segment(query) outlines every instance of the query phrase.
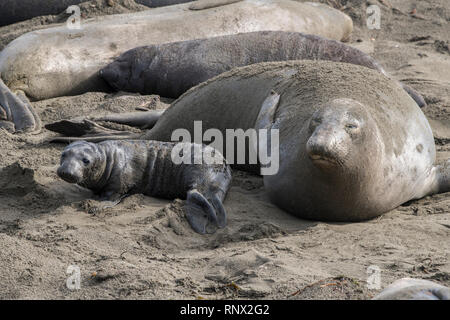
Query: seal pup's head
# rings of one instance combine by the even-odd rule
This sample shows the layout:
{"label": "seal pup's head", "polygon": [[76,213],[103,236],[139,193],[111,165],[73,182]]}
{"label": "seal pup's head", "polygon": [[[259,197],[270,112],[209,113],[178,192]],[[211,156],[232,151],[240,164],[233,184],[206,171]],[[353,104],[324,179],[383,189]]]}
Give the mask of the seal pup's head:
{"label": "seal pup's head", "polygon": [[106,156],[102,149],[96,144],[84,141],[79,141],[71,144],[64,149],[61,155],[60,165],[57,171],[58,176],[69,183],[75,183],[87,188],[95,187],[104,174],[106,166]]}
{"label": "seal pup's head", "polygon": [[310,135],[306,144],[306,152],[313,165],[323,171],[330,172],[339,172],[345,171],[345,173],[354,172],[355,169],[365,165],[365,161],[376,156],[376,148],[366,148],[377,141],[369,141],[378,135],[375,123],[363,105],[357,101],[345,98],[346,99],[336,99],[327,104],[315,111],[309,121],[309,131]]}

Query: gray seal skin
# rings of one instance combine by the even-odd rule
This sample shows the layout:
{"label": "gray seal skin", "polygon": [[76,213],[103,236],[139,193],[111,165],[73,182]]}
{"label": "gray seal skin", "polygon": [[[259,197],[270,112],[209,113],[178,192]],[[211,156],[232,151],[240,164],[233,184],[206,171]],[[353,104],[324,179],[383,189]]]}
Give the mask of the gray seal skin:
{"label": "gray seal skin", "polygon": [[[320,35],[333,39],[340,40],[348,38],[352,30],[352,20],[342,12],[325,5],[313,3],[303,3],[287,0],[221,0],[200,0],[193,3],[186,3],[132,13],[97,17],[81,21],[81,29],[69,29],[66,24],[27,33],[14,40],[0,52],[0,68],[1,78],[12,93],[22,93],[31,100],[41,100],[61,96],[76,95],[91,91],[107,91],[108,87],[98,72],[120,54],[135,47],[156,44],[241,33],[267,30],[280,31],[294,31]],[[23,126],[25,131],[32,133],[41,130],[34,118],[30,114],[27,120],[31,125]],[[25,107],[0,98],[0,108],[4,109],[7,103],[11,109]],[[21,127],[21,122],[14,125]]]}
{"label": "gray seal skin", "polygon": [[381,215],[412,199],[417,199],[432,194],[450,191],[450,161],[441,166],[435,165],[435,147],[433,135],[427,119],[415,102],[398,84],[376,71],[355,65],[325,61],[304,61],[262,63],[234,69],[196,86],[184,94],[165,111],[154,127],[140,138],[170,142],[172,132],[176,129],[183,128],[194,134],[194,121],[202,121],[203,130],[217,128],[225,135],[225,129],[279,129],[279,169],[276,174],[264,176],[264,184],[271,201],[283,209],[301,218],[329,221],[361,221]]}
{"label": "gray seal skin", "polygon": [[450,288],[438,284],[427,280],[407,278],[403,278],[394,282],[372,299],[375,300],[450,300]]}
{"label": "gray seal skin", "polygon": [[[377,70],[386,75],[385,71],[372,57],[361,51],[338,41],[326,39],[322,37],[295,32],[271,31],[262,31],[241,34],[163,44],[158,44],[135,48],[124,53],[113,62],[100,71],[100,75],[114,90],[119,91],[137,92],[143,94],[157,94],[164,97],[177,98],[192,87],[211,78],[234,68],[261,62],[296,60],[326,60],[349,63],[363,66]],[[423,97],[412,89],[402,84],[405,89],[410,94],[420,107],[426,105]]]}
{"label": "gray seal skin", "polygon": [[[226,223],[226,213],[222,203],[225,197],[231,182],[231,171],[220,153],[207,146],[196,144],[184,144],[186,149],[191,151],[192,164],[176,163],[172,161],[171,153],[176,143],[167,143],[155,141],[129,140],[131,141],[106,141],[98,144],[82,141],[75,142],[66,147],[62,153],[60,165],[57,171],[58,176],[69,183],[74,183],[91,190],[103,200],[117,201],[127,195],[141,193],[150,196],[172,199],[177,198],[186,199],[185,211],[187,219],[194,230],[199,233],[214,232],[217,227],[223,228]],[[211,152],[215,152],[217,162],[209,164],[194,161]]]}

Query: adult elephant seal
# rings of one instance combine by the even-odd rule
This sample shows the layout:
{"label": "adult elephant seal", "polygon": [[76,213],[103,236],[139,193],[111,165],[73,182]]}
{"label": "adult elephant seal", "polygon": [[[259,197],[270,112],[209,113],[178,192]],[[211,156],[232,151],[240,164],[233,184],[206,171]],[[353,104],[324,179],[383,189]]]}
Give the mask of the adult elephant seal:
{"label": "adult elephant seal", "polygon": [[[450,191],[450,160],[443,166],[435,166],[435,146],[432,132],[428,122],[420,108],[398,84],[376,71],[356,65],[324,61],[292,61],[288,62],[262,63],[235,69],[218,76],[191,89],[174,102],[163,114],[154,127],[145,134],[144,138],[152,140],[171,141],[174,130],[183,128],[194,135],[194,121],[202,121],[203,130],[216,128],[226,137],[226,129],[279,129],[279,169],[276,174],[264,176],[264,185],[271,200],[280,207],[293,214],[306,219],[333,221],[360,221],[378,216],[395,208],[405,202],[432,194]],[[224,147],[224,154],[232,165],[234,160]],[[276,142],[259,140],[260,144]],[[218,145],[212,145],[221,151]]]}
{"label": "adult elephant seal", "polygon": [[403,278],[394,282],[385,289],[372,300],[450,300],[450,288],[438,284],[427,280],[407,278]]}
{"label": "adult elephant seal", "polygon": [[[139,140],[141,141],[108,141],[97,144],[86,142],[76,142],[66,147],[61,156],[61,162],[57,172],[58,176],[70,183],[75,183],[91,190],[103,200],[117,202],[127,195],[141,193],[150,196],[172,199],[177,198],[186,199],[186,216],[193,229],[200,233],[212,232],[218,227],[224,227],[226,223],[226,213],[222,203],[228,190],[231,180],[231,172],[222,155],[210,147],[194,144],[179,144]],[[184,153],[181,158],[178,153]]]}
{"label": "adult elephant seal", "polygon": [[[364,66],[386,74],[385,70],[371,57],[364,52],[340,42],[313,35],[309,35],[297,32],[269,31],[255,32],[170,43],[153,45],[135,48],[126,52],[100,71],[101,75],[111,87],[118,91],[137,92],[143,94],[156,94],[166,97],[177,98],[190,88],[215,76],[234,68],[261,62],[296,60],[326,60],[350,63]],[[426,105],[423,97],[412,89],[403,84],[404,88],[414,99],[420,107]]]}
{"label": "adult elephant seal", "polygon": [[[224,0],[218,1],[202,0],[191,3],[182,4],[129,14],[105,16],[82,21],[80,29],[69,29],[66,25],[30,32],[11,42],[0,54],[0,74],[5,84],[14,92],[22,92],[32,100],[48,99],[59,96],[80,94],[89,91],[100,91],[107,90],[107,86],[97,73],[120,54],[138,46],[187,40],[248,32],[269,30],[276,31],[294,31],[320,35],[329,38],[339,40],[348,38],[352,30],[352,22],[350,18],[339,11],[325,5],[284,0]],[[9,98],[0,99],[0,104],[5,110],[5,105],[23,110],[28,109]],[[34,132],[40,129],[33,117],[28,116],[26,120],[33,125],[19,125],[25,131]],[[12,119],[15,124],[20,120]]]}

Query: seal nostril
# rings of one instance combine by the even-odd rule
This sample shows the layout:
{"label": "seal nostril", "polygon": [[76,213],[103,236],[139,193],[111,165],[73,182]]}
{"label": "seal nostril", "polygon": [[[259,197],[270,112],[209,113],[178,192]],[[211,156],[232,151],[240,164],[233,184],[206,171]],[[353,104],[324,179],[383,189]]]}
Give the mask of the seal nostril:
{"label": "seal nostril", "polygon": [[62,179],[67,182],[72,183],[76,183],[78,182],[78,178],[72,174],[71,174],[68,172],[61,169],[58,169],[57,171],[57,175]]}

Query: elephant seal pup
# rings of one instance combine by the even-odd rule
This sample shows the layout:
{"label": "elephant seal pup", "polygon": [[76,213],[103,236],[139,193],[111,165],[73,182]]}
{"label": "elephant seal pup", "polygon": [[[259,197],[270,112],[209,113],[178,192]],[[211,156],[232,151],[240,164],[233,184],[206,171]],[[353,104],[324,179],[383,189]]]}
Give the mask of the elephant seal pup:
{"label": "elephant seal pup", "polygon": [[450,300],[450,288],[443,286],[427,280],[407,278],[403,278],[394,282],[385,289],[379,294],[372,299],[374,300]]}
{"label": "elephant seal pup", "polygon": [[[428,195],[450,191],[450,160],[446,165],[438,166],[434,164],[436,155],[433,135],[427,119],[415,102],[398,84],[376,71],[361,66],[325,61],[297,61],[262,63],[230,70],[189,90],[171,105],[161,116],[154,127],[141,138],[170,142],[173,131],[182,127],[194,135],[194,121],[202,121],[203,131],[213,128],[219,129],[225,137],[227,129],[277,129],[279,133],[279,170],[274,174],[264,176],[264,185],[271,200],[280,207],[297,216],[314,220],[337,221],[360,221],[381,215],[412,199],[417,199]],[[223,152],[230,164],[234,162],[224,147]]]}
{"label": "elephant seal pup", "polygon": [[[124,53],[113,62],[101,70],[100,74],[113,89],[120,91],[137,92],[143,94],[157,94],[165,97],[176,98],[192,87],[211,78],[234,68],[261,62],[296,60],[327,60],[361,65],[381,72],[386,75],[385,70],[371,57],[364,52],[340,42],[313,35],[296,32],[270,31],[261,31],[203,39],[199,39],[173,43],[159,44],[135,48]],[[423,97],[412,89],[402,84],[421,108],[426,104]]]}
{"label": "elephant seal pup", "polygon": [[[210,147],[197,144],[180,144],[138,140],[131,141],[108,141],[97,144],[82,141],[73,143],[66,147],[62,153],[60,165],[57,171],[58,176],[70,183],[74,183],[91,190],[103,200],[116,201],[127,195],[141,193],[145,195],[170,199],[179,198],[186,199],[185,211],[187,219],[194,230],[199,233],[213,232],[218,227],[224,227],[226,223],[226,213],[222,203],[225,197],[231,182],[231,171],[220,153]],[[183,159],[179,159],[179,153],[183,154]],[[179,161],[174,161],[174,157],[178,157]]]}
{"label": "elephant seal pup", "polygon": [[[345,14],[328,6],[314,3],[301,3],[289,0],[227,0],[215,1],[211,8],[211,0],[199,0],[198,5],[200,9],[190,10],[191,3],[186,3],[128,14],[111,15],[89,19],[81,23],[81,29],[70,29],[65,25],[29,32],[16,39],[0,52],[0,76],[13,93],[22,92],[31,100],[41,100],[60,96],[81,94],[90,91],[108,91],[108,86],[97,72],[120,54],[135,47],[148,45],[264,30],[302,32],[324,36],[333,39],[340,40],[348,38],[352,30],[352,20]],[[16,104],[0,99],[0,108],[4,108],[8,102],[11,109],[16,108]],[[33,117],[28,117],[31,124],[29,131],[34,131],[36,126]],[[207,4],[201,9],[203,1]]]}

